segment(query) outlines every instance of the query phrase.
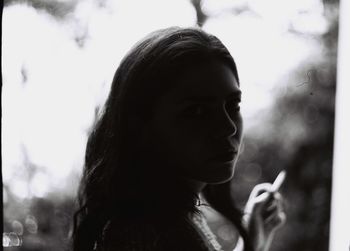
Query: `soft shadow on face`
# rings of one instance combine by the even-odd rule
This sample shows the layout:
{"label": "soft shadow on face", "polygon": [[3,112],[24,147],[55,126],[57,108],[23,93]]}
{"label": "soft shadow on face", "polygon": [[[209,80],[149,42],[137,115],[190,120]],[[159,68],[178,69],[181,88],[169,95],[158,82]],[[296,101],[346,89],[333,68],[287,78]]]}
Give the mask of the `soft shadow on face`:
{"label": "soft shadow on face", "polygon": [[201,182],[212,184],[225,182],[232,178],[242,137],[242,120],[240,109],[241,92],[236,79],[230,68],[222,62],[214,60],[191,66],[183,71],[179,76],[175,76],[171,89],[164,93],[156,103],[154,112],[151,120],[144,131],[141,141],[142,151],[147,152],[147,165],[152,165],[170,176],[175,175]]}

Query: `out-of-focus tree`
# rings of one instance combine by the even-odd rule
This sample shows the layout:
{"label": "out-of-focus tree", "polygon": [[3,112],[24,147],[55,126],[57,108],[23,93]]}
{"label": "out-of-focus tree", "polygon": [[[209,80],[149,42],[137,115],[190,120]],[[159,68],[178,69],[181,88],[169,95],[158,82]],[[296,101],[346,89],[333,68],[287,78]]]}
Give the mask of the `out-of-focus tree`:
{"label": "out-of-focus tree", "polygon": [[197,22],[196,22],[199,27],[202,27],[206,20],[207,20],[208,16],[203,12],[202,5],[202,0],[191,0],[191,2],[196,12]]}
{"label": "out-of-focus tree", "polygon": [[317,38],[324,48],[318,59],[310,59],[293,72],[285,77],[286,88],[278,93],[273,109],[261,114],[263,125],[247,132],[245,142],[243,154],[238,166],[237,175],[233,184],[233,188],[240,203],[242,206],[248,195],[250,189],[243,189],[260,182],[273,181],[276,176],[281,169],[287,169],[287,179],[282,191],[286,199],[285,204],[288,219],[286,225],[279,231],[272,250],[328,250],[332,169],[336,73],[337,40],[338,24],[338,3],[334,1],[327,2],[326,14],[330,24],[329,31]]}
{"label": "out-of-focus tree", "polygon": [[4,6],[6,7],[13,4],[26,4],[31,6],[40,11],[41,10],[46,12],[50,14],[54,17],[60,19],[64,19],[65,17],[73,12],[78,2],[78,0],[67,1],[49,0],[51,1],[43,0],[4,0]]}

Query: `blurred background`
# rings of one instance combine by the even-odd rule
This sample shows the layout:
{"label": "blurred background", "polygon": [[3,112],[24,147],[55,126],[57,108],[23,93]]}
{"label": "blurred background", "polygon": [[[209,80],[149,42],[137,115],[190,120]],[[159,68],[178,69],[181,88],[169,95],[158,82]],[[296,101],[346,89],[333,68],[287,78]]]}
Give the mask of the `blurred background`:
{"label": "blurred background", "polygon": [[[287,179],[281,190],[284,195],[288,222],[277,234],[271,250],[294,250],[328,250],[332,168],[338,25],[338,1],[332,0],[219,0],[150,0],[146,1],[126,0],[5,0],[3,14],[2,70],[3,74],[2,101],[2,149],[4,220],[4,231],[3,244],[6,250],[37,251],[46,250],[55,251],[68,249],[69,243],[68,236],[74,210],[74,200],[82,167],[88,133],[108,93],[113,75],[121,59],[136,41],[155,29],[171,26],[199,26],[220,38],[230,51],[237,63],[241,81],[242,96],[242,111],[245,123],[245,137],[241,155],[232,184],[232,188],[238,205],[243,207],[253,186],[261,182],[272,182],[281,169],[287,170]],[[230,247],[230,228],[224,223],[212,218],[210,223],[226,249]]]}

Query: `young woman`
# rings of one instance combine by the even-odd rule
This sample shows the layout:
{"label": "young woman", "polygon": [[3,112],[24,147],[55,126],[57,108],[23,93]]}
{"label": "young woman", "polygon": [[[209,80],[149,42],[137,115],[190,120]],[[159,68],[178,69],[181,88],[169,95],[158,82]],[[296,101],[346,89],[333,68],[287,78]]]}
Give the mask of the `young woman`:
{"label": "young woman", "polygon": [[285,221],[279,193],[271,190],[271,184],[265,184],[254,189],[247,206],[248,214],[244,216],[235,206],[230,191],[230,181],[233,175],[241,144],[243,127],[240,109],[241,93],[236,65],[231,55],[219,39],[199,29],[171,27],[153,32],[133,47],[124,58],[115,74],[110,93],[103,110],[89,137],[87,145],[84,171],[79,191],[79,199],[80,207],[75,216],[73,239],[74,251],[138,251],[222,250],[206,223],[200,199],[228,220],[237,231],[233,239],[237,241],[236,250],[251,250],[264,251],[268,249],[275,230]]}

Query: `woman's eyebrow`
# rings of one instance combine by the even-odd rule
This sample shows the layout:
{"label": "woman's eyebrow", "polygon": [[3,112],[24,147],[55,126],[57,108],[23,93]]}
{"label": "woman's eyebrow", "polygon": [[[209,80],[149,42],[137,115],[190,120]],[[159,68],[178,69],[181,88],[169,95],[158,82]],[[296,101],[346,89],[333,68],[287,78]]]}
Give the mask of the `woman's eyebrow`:
{"label": "woman's eyebrow", "polygon": [[[215,96],[190,96],[182,99],[181,102],[193,102],[208,103],[217,102],[221,100],[219,97]],[[224,98],[225,100],[236,99],[240,99],[241,97],[241,93],[243,93],[239,90],[238,90],[231,93]]]}
{"label": "woman's eyebrow", "polygon": [[241,99],[242,92],[240,90],[236,90],[238,91],[235,91],[230,94],[225,98],[227,99]]}
{"label": "woman's eyebrow", "polygon": [[183,102],[191,102],[208,103],[216,102],[220,99],[218,97],[212,96],[189,96],[191,97],[186,97],[181,100]]}

